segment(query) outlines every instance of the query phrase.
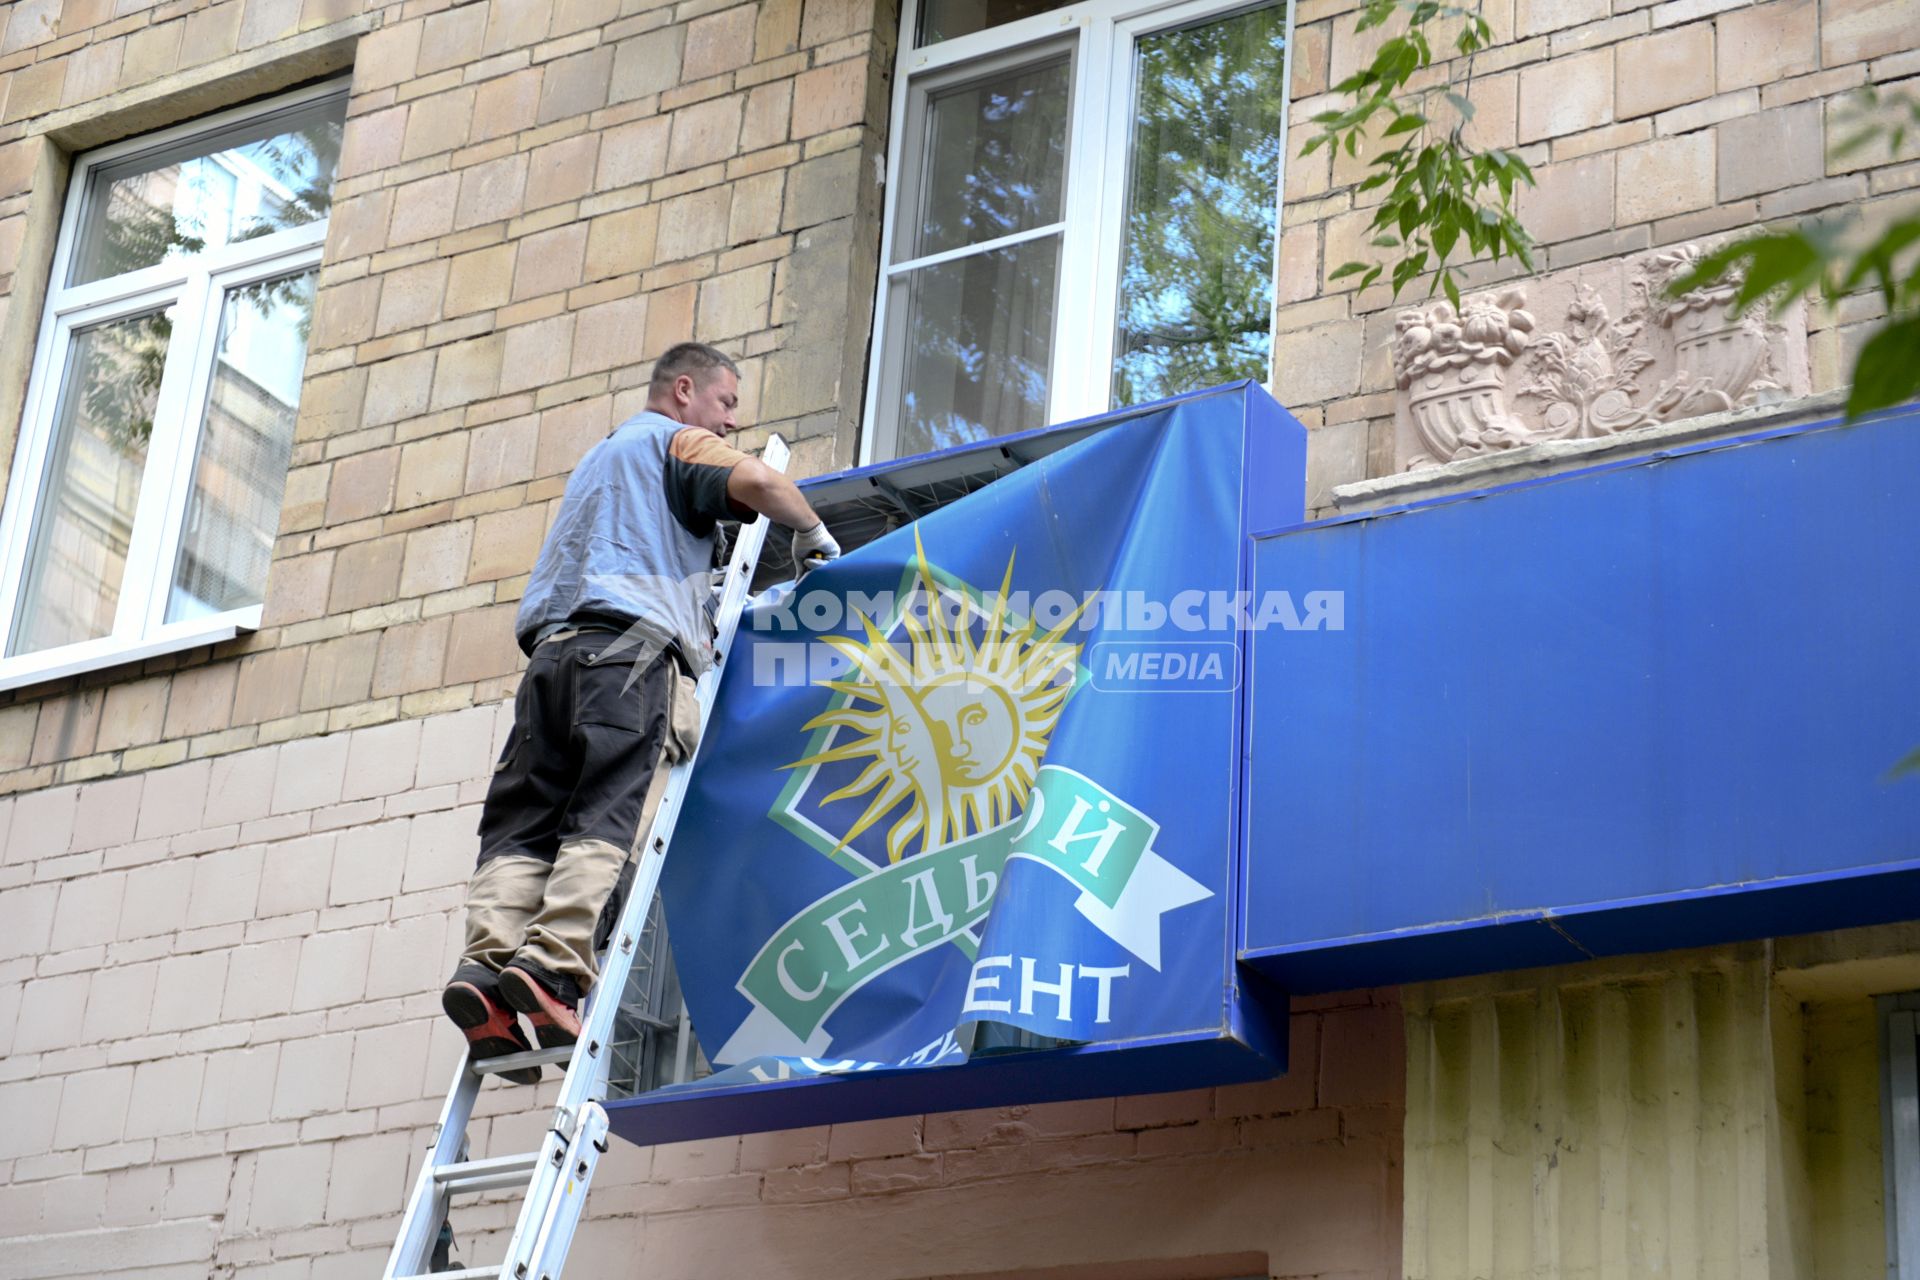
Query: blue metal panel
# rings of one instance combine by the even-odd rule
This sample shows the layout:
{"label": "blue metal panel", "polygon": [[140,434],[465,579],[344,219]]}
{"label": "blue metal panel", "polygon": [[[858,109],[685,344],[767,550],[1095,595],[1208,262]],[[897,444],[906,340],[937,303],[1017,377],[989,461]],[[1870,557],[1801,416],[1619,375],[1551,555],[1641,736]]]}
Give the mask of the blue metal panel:
{"label": "blue metal panel", "polygon": [[814,1076],[682,1093],[666,1091],[606,1103],[614,1133],[643,1145],[930,1112],[1159,1092],[1270,1079],[1286,1067],[1284,1052],[1275,1058],[1233,1037],[1197,1034],[1121,1044],[1111,1043],[976,1058],[961,1066],[867,1071],[856,1074]]}
{"label": "blue metal panel", "polygon": [[1296,992],[1505,968],[1920,916],[1920,779],[1889,780],[1888,767],[1920,741],[1920,686],[1912,659],[1920,624],[1920,510],[1904,494],[1920,467],[1920,415],[1911,411],[1851,427],[1830,424],[1258,537],[1253,561],[1257,588],[1345,592],[1344,630],[1257,632],[1251,649],[1246,959]]}

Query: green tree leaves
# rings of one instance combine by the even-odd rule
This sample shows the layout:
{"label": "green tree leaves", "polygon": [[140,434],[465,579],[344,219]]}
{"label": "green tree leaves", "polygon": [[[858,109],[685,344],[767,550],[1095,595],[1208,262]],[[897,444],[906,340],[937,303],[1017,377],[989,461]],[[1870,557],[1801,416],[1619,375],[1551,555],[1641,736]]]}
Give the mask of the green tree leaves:
{"label": "green tree leaves", "polygon": [[[1435,62],[1433,29],[1453,27],[1449,54],[1469,59],[1491,42],[1491,30],[1477,9],[1429,0],[1367,0],[1354,26],[1357,32],[1384,26],[1402,11],[1407,15],[1407,30],[1384,40],[1367,67],[1334,86],[1335,93],[1352,95],[1351,105],[1311,117],[1320,130],[1300,149],[1303,157],[1324,147],[1357,159],[1364,148],[1374,152],[1356,194],[1386,189],[1369,225],[1373,248],[1399,251],[1397,255],[1340,264],[1329,276],[1330,281],[1358,276],[1362,290],[1389,272],[1395,297],[1425,273],[1430,273],[1429,291],[1442,290],[1458,309],[1459,283],[1450,262],[1463,243],[1470,257],[1513,258],[1530,271],[1532,242],[1513,212],[1515,188],[1535,184],[1531,169],[1515,152],[1500,148],[1477,150],[1464,141],[1464,130],[1475,112],[1469,96],[1448,85],[1409,92],[1406,85]],[[1452,120],[1444,126],[1434,118],[1443,108]]]}
{"label": "green tree leaves", "polygon": [[1870,337],[1857,358],[1847,406],[1848,415],[1852,418],[1876,409],[1902,403],[1920,395],[1920,315],[1909,315],[1891,319]]}

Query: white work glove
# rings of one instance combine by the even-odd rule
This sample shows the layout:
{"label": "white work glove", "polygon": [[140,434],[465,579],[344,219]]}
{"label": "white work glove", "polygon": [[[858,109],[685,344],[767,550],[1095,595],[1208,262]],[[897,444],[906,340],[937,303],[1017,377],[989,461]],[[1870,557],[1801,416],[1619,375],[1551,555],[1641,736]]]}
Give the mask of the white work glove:
{"label": "white work glove", "polygon": [[842,551],[822,521],[809,530],[797,530],[793,533],[792,546],[796,577],[839,556]]}

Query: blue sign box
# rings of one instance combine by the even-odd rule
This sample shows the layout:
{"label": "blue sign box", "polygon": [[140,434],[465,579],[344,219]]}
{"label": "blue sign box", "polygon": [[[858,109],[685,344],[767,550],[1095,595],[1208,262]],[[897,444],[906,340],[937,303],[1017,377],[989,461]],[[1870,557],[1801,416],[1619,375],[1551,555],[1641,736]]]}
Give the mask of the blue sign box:
{"label": "blue sign box", "polygon": [[[928,1111],[1186,1088],[1269,1076],[1284,1068],[1285,996],[1920,917],[1920,776],[1893,776],[1893,765],[1920,744],[1920,511],[1902,493],[1920,467],[1920,412],[1759,433],[1362,515],[1303,525],[1304,431],[1256,387],[1241,384],[1143,409],[810,481],[803,487],[837,529],[883,497],[914,522],[849,555],[843,574],[877,582],[912,562],[916,527],[935,561],[974,541],[995,564],[1036,517],[1058,529],[1062,586],[1124,588],[1133,574],[1164,593],[1184,556],[1202,581],[1317,608],[1309,624],[1243,626],[1225,635],[1099,631],[1086,637],[1080,715],[1119,706],[1090,740],[1061,732],[1064,763],[1095,761],[1129,798],[1162,776],[1181,794],[1229,804],[1232,817],[1197,845],[1168,837],[1169,857],[1219,890],[1221,963],[1192,968],[1113,1038],[932,1066],[880,1065],[843,1075],[724,1072],[709,1082],[610,1103],[615,1131],[642,1144]],[[699,766],[709,795],[691,800],[667,877],[698,875],[701,822],[715,846],[769,806],[755,753],[805,722],[806,699],[730,701],[725,690]],[[678,918],[669,882],[668,912],[694,1016],[710,1051],[747,1021],[741,946],[693,946],[690,935],[719,936],[721,919]],[[1137,554],[1096,585],[1065,569],[1076,534],[1128,504]],[[1007,927],[1030,938],[1065,882],[1025,865]],[[1150,471],[1176,451],[1199,461],[1128,493],[1127,467]],[[885,1045],[877,1026],[839,1013],[850,1044]],[[1212,900],[1181,929],[1216,936]],[[1223,685],[1200,676],[1216,647]]]}
{"label": "blue sign box", "polygon": [[1706,444],[1541,480],[1255,537],[1255,582],[1343,591],[1344,631],[1257,634],[1252,645],[1244,960],[1293,992],[1315,992],[1920,917],[1920,775],[1893,776],[1893,766],[1920,744],[1920,512],[1907,489],[1920,470],[1920,414],[1910,410],[1849,426],[1831,422]]}
{"label": "blue sign box", "polygon": [[[1036,435],[1005,438],[808,483],[808,495],[854,549],[788,593],[761,595],[737,633],[661,882],[666,917],[691,1018],[717,1074],[610,1107],[616,1132],[643,1143],[938,1109],[1164,1090],[1271,1077],[1285,1067],[1285,1000],[1238,967],[1240,773],[1246,634],[1226,620],[1210,628],[1206,601],[1244,594],[1252,572],[1249,530],[1299,516],[1306,433],[1255,386],[1239,384]],[[885,499],[895,517],[873,529],[871,506]]]}

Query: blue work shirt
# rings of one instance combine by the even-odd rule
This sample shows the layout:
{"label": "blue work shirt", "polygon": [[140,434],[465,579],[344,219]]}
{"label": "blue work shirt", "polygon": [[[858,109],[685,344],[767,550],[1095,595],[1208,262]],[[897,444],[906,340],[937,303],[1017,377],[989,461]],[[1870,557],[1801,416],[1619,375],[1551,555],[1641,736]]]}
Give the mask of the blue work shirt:
{"label": "blue work shirt", "polygon": [[659,642],[675,644],[696,673],[711,664],[712,635],[706,607],[718,520],[751,513],[729,501],[725,487],[732,468],[747,457],[704,428],[687,426],[647,410],[626,421],[588,451],[574,469],[523,596],[514,628],[519,645],[528,654],[543,636],[570,625],[617,627]]}

